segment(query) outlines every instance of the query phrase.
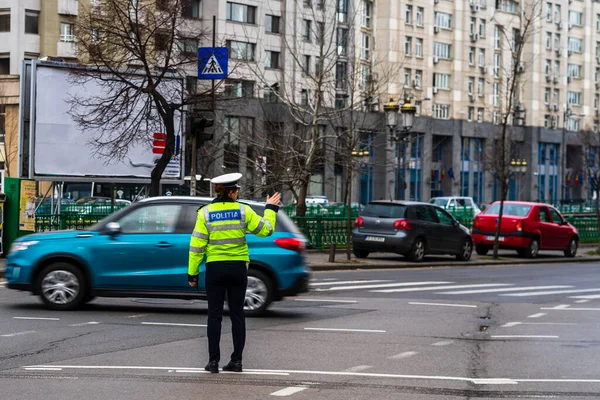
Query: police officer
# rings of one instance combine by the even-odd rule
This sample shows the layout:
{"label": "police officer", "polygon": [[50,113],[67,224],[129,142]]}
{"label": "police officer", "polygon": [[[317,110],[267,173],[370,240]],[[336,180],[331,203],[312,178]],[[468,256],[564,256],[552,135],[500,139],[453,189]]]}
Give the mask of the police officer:
{"label": "police officer", "polygon": [[271,235],[274,230],[280,197],[279,193],[267,198],[263,218],[256,214],[251,207],[237,201],[240,187],[237,183],[242,176],[240,173],[224,174],[212,179],[218,197],[211,203],[199,209],[196,224],[190,242],[188,277],[190,286],[195,287],[198,283],[199,267],[206,254],[206,290],[208,301],[208,315],[207,332],[209,344],[209,361],[204,370],[218,374],[218,364],[220,360],[220,342],[222,318],[225,295],[227,295],[231,321],[234,349],[228,364],[223,367],[224,371],[242,372],[242,355],[246,337],[244,306],[247,282],[247,272],[249,257],[246,241],[246,230],[262,238]]}

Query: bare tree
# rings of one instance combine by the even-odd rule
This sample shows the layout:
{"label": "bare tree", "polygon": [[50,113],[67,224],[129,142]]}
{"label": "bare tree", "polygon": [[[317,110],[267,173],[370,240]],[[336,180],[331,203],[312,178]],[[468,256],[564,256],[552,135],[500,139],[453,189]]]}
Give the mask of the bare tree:
{"label": "bare tree", "polygon": [[[586,171],[581,183],[582,186],[584,178],[588,182],[592,193],[593,202],[597,220],[598,231],[600,235],[600,134],[596,131],[587,127],[588,128],[578,133],[579,139],[582,145],[583,156],[580,161],[581,171]],[[600,242],[597,248],[598,253],[600,251]],[[580,171],[575,171],[576,174]]]}
{"label": "bare tree", "polygon": [[93,129],[99,132],[91,144],[97,155],[108,161],[124,159],[132,145],[151,145],[152,134],[159,125],[166,134],[166,147],[151,172],[150,196],[158,196],[161,177],[175,151],[175,135],[178,123],[182,120],[185,106],[208,97],[206,92],[192,96],[186,95],[182,70],[194,68],[197,62],[197,48],[206,35],[186,16],[193,4],[187,0],[163,0],[151,1],[129,0],[103,0],[89,5],[81,5],[75,29],[79,58],[87,63],[86,68],[75,69],[72,78],[74,85],[94,81],[102,90],[103,94],[93,94],[88,97],[74,97],[71,101],[73,108],[70,114],[82,129]]}
{"label": "bare tree", "polygon": [[495,23],[501,25],[500,33],[503,52],[503,56],[508,55],[511,59],[504,61],[498,70],[499,83],[497,96],[499,101],[494,105],[499,119],[497,136],[494,141],[493,151],[494,157],[490,163],[500,189],[500,207],[494,241],[493,255],[494,259],[498,259],[499,238],[501,230],[504,202],[507,198],[511,174],[510,163],[518,149],[514,144],[513,125],[521,125],[517,121],[523,121],[523,86],[525,82],[522,78],[525,65],[530,65],[535,59],[533,39],[536,29],[537,21],[541,18],[541,14],[543,2],[536,0],[520,3],[521,13],[507,19],[507,14],[502,12],[496,12],[493,19]]}
{"label": "bare tree", "polygon": [[10,83],[9,79],[0,81],[0,136],[3,140],[3,142],[0,146],[0,157],[4,162],[4,169],[6,176],[11,177],[13,172],[11,167],[18,160],[18,137],[17,130],[18,120],[15,114],[11,116],[7,109],[11,106],[17,106],[9,101],[11,94],[8,85],[13,84],[17,89],[18,81],[16,80]]}

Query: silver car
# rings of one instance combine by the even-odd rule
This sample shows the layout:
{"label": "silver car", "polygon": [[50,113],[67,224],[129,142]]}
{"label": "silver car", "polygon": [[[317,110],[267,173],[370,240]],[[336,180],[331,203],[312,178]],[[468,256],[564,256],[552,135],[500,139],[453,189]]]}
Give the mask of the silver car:
{"label": "silver car", "polygon": [[369,203],[361,213],[355,222],[352,237],[353,252],[359,258],[364,258],[373,252],[385,252],[401,254],[416,262],[422,261],[426,254],[446,254],[455,255],[458,260],[466,261],[470,259],[473,249],[473,242],[469,230],[461,224],[442,208],[428,203],[401,201],[375,201]]}

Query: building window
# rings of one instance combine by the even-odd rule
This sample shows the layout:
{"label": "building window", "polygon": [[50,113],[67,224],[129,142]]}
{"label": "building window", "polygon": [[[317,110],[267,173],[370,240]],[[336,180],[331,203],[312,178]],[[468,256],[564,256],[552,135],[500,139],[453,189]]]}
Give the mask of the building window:
{"label": "building window", "polygon": [[484,108],[479,107],[477,111],[477,122],[481,123],[484,122]]}
{"label": "building window", "polygon": [[423,39],[421,38],[416,38],[415,41],[415,53],[416,57],[423,57]]}
{"label": "building window", "polygon": [[600,14],[596,14],[596,31],[599,32],[600,32]]}
{"label": "building window", "polygon": [[405,20],[406,24],[412,24],[412,5],[406,5],[405,14]]}
{"label": "building window", "polygon": [[499,84],[495,82],[492,86],[493,90],[493,106],[498,107],[499,105]]}
{"label": "building window", "polygon": [[501,48],[501,41],[502,27],[498,25],[495,25],[494,32],[494,49],[496,50],[500,50]]}
{"label": "building window", "polygon": [[575,118],[569,117],[567,120],[567,130],[576,132],[580,130],[580,120],[579,118]]}
{"label": "building window", "polygon": [[65,42],[74,42],[75,38],[74,37],[74,25],[69,23],[61,23],[60,28],[60,41]]}
{"label": "building window", "polygon": [[578,53],[582,52],[583,43],[581,39],[577,38],[569,37],[568,40],[568,50],[574,52],[578,52]]}
{"label": "building window", "polygon": [[568,76],[572,78],[577,79],[581,78],[581,65],[572,64],[568,64]]}
{"label": "building window", "polygon": [[277,94],[279,90],[279,86],[278,84],[274,84],[274,85],[264,87],[264,98],[265,102],[270,103],[278,103],[278,96]]}
{"label": "building window", "polygon": [[474,17],[470,17],[469,30],[469,32],[471,36],[475,34],[476,33],[475,28],[476,30],[476,23],[477,19]]}
{"label": "building window", "polygon": [[495,110],[493,111],[492,112],[492,122],[494,125],[498,125],[500,121],[499,118],[499,112]]}
{"label": "building window", "polygon": [[227,20],[237,22],[252,24],[256,24],[255,14],[256,16],[256,7],[243,4],[228,2],[227,5],[227,12],[226,16]]}
{"label": "building window", "polygon": [[337,3],[337,21],[340,23],[347,23],[348,21],[348,0],[338,0]]}
{"label": "building window", "polygon": [[497,0],[496,5],[497,3],[497,8],[501,11],[509,13],[516,14],[519,12],[519,2],[515,0]]}
{"label": "building window", "polygon": [[253,97],[254,93],[254,82],[250,81],[240,80],[227,80],[225,84],[225,96],[230,98]]}
{"label": "building window", "polygon": [[547,88],[544,89],[544,103],[546,104],[550,104],[550,97],[551,95],[550,88],[545,87]]}
{"label": "building window", "polygon": [[[336,34],[337,54],[340,56],[346,56],[347,54],[347,45],[348,33],[348,29],[342,28],[337,28]],[[342,1],[344,0],[340,0],[340,2]]]}
{"label": "building window", "polygon": [[423,27],[423,22],[424,16],[423,18],[424,12],[424,8],[422,7],[417,7],[416,14],[416,25],[419,27]]}
{"label": "building window", "polygon": [[482,19],[480,19],[479,24],[479,36],[483,38],[484,37],[486,36],[486,21]]}
{"label": "building window", "polygon": [[435,27],[437,27],[443,29],[452,29],[452,14],[449,14],[441,12],[435,12],[434,15]]}
{"label": "building window", "polygon": [[478,81],[478,95],[479,97],[483,97],[484,93],[485,78],[479,78]]}
{"label": "building window", "polygon": [[560,40],[561,38],[560,34],[555,33],[554,38],[554,50],[559,50],[560,48]]}
{"label": "building window", "polygon": [[309,55],[304,55],[303,58],[303,72],[306,74],[310,74],[311,68],[310,69],[311,63],[311,56]]}
{"label": "building window", "polygon": [[340,89],[343,90],[346,88],[347,72],[347,63],[345,62],[338,62],[336,65],[336,89]]}
{"label": "building window", "polygon": [[546,11],[545,15],[547,23],[548,22],[552,22],[552,3],[547,2],[546,5]]}
{"label": "building window", "polygon": [[554,89],[553,92],[553,105],[558,105],[560,96],[560,90],[558,89]]}
{"label": "building window", "polygon": [[370,43],[371,39],[370,35],[366,34],[365,32],[361,33],[361,59],[366,60],[370,59]]}
{"label": "building window", "polygon": [[404,86],[406,87],[410,87],[411,81],[411,69],[405,68],[404,71]]}
{"label": "building window", "polygon": [[362,3],[362,26],[367,28],[371,28],[372,8],[373,6],[371,2],[363,0]]}
{"label": "building window", "polygon": [[423,73],[422,70],[415,70],[415,74],[414,85],[415,88],[421,88],[422,74]]}
{"label": "building window", "polygon": [[226,45],[229,51],[229,58],[232,59],[246,61],[254,61],[255,57],[255,44],[246,42],[234,41],[226,40]]}
{"label": "building window", "polygon": [[499,78],[499,73],[501,61],[501,54],[499,53],[495,53],[494,56],[493,75],[494,78],[497,79]]}
{"label": "building window", "polygon": [[574,11],[570,10],[569,13],[569,26],[581,26],[583,25],[582,20],[583,20],[583,16],[581,12]]}
{"label": "building window", "polygon": [[554,24],[555,22],[557,24],[561,22],[561,6],[557,4],[554,4]]}
{"label": "building window", "polygon": [[5,8],[4,10],[0,10],[0,32],[10,32],[11,26],[11,20],[10,9],[6,10]]}
{"label": "building window", "polygon": [[406,38],[405,36],[404,51],[406,56],[410,56],[411,55],[412,41],[412,37],[407,36]]}
{"label": "building window", "polygon": [[200,0],[188,0],[182,4],[182,15],[184,18],[199,19],[200,17]]}
{"label": "building window", "polygon": [[321,76],[322,72],[321,58],[317,56],[315,56],[315,67],[314,72],[315,70],[315,76],[317,77]]}
{"label": "building window", "polygon": [[321,45],[325,45],[325,26],[323,22],[316,22],[316,27],[315,38],[316,44]]}
{"label": "building window", "polygon": [[555,77],[558,77],[560,73],[560,61],[556,60],[554,62],[553,68],[553,72]]}
{"label": "building window", "polygon": [[2,57],[0,57],[0,74],[9,74],[10,72],[10,57],[4,56]]}
{"label": "building window", "polygon": [[552,39],[553,35],[552,32],[546,32],[545,41],[545,47],[547,50],[551,50],[552,48]]}
{"label": "building window", "polygon": [[469,95],[473,95],[474,91],[474,81],[475,83],[474,77],[468,77],[467,86],[467,91]]}
{"label": "building window", "polygon": [[265,51],[265,58],[264,67],[267,68],[278,69],[279,67],[279,60],[280,52],[270,51]]}
{"label": "building window", "polygon": [[450,59],[451,57],[451,45],[449,44],[434,42],[434,56],[445,59]]}
{"label": "building window", "polygon": [[479,49],[479,66],[484,66],[485,64],[485,49]]}
{"label": "building window", "polygon": [[438,88],[439,89],[444,89],[449,90],[450,88],[451,75],[449,74],[438,73],[434,73],[433,82],[434,80],[434,87]]}
{"label": "building window", "polygon": [[280,17],[278,16],[270,15],[266,15],[265,18],[265,32],[270,33],[279,34],[280,32]]}
{"label": "building window", "polygon": [[26,10],[25,15],[25,33],[28,34],[39,34],[39,12],[35,11]]}
{"label": "building window", "polygon": [[309,90],[307,89],[302,89],[301,92],[301,105],[306,106],[309,104]]}
{"label": "building window", "polygon": [[568,91],[568,93],[567,100],[569,105],[576,106],[580,106],[581,104],[581,92],[576,92]]}
{"label": "building window", "polygon": [[179,42],[179,48],[181,52],[181,55],[187,57],[197,57],[198,41],[197,39],[191,38],[182,38]]}
{"label": "building window", "polygon": [[474,117],[474,113],[475,111],[474,107],[468,107],[467,120],[469,121],[473,121]]}
{"label": "building window", "polygon": [[448,104],[434,104],[433,107],[433,118],[440,119],[450,119],[450,105]]}
{"label": "building window", "polygon": [[476,49],[474,47],[470,47],[469,50],[469,65],[474,65],[475,63],[475,53]]}
{"label": "building window", "polygon": [[311,29],[312,21],[308,20],[303,20],[302,25],[302,35],[303,41],[307,42],[311,42]]}

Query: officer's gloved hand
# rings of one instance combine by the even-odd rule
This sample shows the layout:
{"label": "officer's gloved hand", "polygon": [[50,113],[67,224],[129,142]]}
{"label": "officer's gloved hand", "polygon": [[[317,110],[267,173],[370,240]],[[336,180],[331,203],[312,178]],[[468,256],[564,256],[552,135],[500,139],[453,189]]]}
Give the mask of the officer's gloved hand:
{"label": "officer's gloved hand", "polygon": [[198,282],[198,276],[196,275],[188,275],[188,281],[190,286],[193,287],[197,286]]}

